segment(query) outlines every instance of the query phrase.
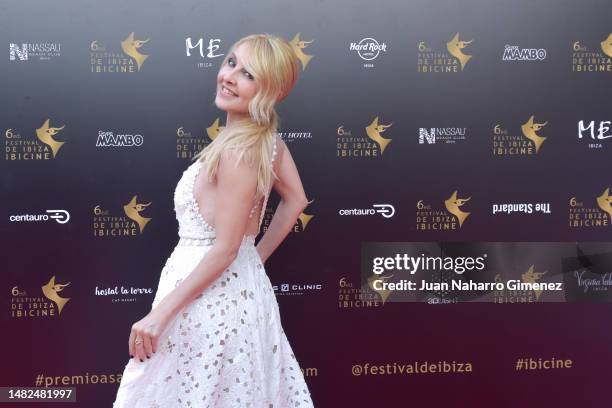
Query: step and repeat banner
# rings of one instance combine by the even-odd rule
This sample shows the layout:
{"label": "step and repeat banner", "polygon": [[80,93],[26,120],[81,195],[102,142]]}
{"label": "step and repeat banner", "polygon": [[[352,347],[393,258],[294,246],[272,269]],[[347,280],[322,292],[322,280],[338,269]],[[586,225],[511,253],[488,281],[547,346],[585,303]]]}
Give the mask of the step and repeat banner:
{"label": "step and repeat banner", "polygon": [[[303,72],[292,94],[277,108],[281,119],[279,133],[292,153],[310,202],[287,238],[265,265],[281,309],[282,323],[318,407],[471,406],[516,407],[608,406],[607,372],[612,363],[610,315],[612,295],[612,22],[612,5],[606,1],[568,2],[414,1],[289,3],[273,0],[262,3],[184,1],[167,4],[156,2],[0,2],[0,29],[5,55],[0,64],[2,83],[2,206],[2,387],[74,387],[74,407],[110,407],[129,356],[127,342],[131,325],[149,312],[163,266],[178,240],[173,198],[175,185],[195,154],[212,141],[225,124],[226,114],[215,107],[216,74],[231,44],[252,33],[277,33],[291,42]],[[279,197],[271,196],[261,232],[270,224]]]}

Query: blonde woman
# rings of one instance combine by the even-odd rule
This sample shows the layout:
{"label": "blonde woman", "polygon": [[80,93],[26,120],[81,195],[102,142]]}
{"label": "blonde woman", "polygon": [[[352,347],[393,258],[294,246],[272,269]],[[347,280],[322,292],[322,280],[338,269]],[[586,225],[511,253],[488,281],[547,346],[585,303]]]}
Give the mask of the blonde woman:
{"label": "blonde woman", "polygon": [[[226,126],[185,171],[176,187],[174,199],[180,240],[162,270],[157,292],[150,313],[132,325],[129,341],[130,359],[125,368],[113,408],[136,407],[248,407],[257,408],[312,407],[313,403],[302,373],[282,328],[277,301],[263,265],[288,234],[307,201],[295,164],[285,144],[276,134],[278,122],[275,105],[287,96],[297,81],[299,66],[291,46],[287,41],[276,36],[266,34],[246,36],[233,45],[227,54],[218,73],[215,105],[227,113]],[[269,193],[273,187],[282,197],[269,228],[255,247],[254,240],[260,229]]]}

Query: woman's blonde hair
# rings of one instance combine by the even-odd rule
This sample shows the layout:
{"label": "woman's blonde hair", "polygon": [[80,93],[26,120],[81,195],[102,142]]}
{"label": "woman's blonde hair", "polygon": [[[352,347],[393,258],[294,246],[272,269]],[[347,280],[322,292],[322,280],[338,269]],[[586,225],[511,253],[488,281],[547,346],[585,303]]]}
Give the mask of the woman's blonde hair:
{"label": "woman's blonde hair", "polygon": [[248,109],[250,114],[248,118],[234,121],[223,129],[211,143],[193,158],[202,161],[208,180],[212,181],[217,171],[222,152],[232,149],[238,154],[237,162],[244,160],[251,164],[259,159],[256,197],[263,196],[268,192],[272,182],[272,176],[278,178],[273,170],[272,155],[274,139],[279,123],[279,119],[274,106],[286,97],[296,83],[299,72],[297,57],[290,43],[281,37],[268,34],[257,34],[247,36],[237,41],[230,49],[222,64],[226,64],[231,53],[241,44],[246,43],[250,46],[250,57],[242,62],[260,86],[258,92],[249,103]]}

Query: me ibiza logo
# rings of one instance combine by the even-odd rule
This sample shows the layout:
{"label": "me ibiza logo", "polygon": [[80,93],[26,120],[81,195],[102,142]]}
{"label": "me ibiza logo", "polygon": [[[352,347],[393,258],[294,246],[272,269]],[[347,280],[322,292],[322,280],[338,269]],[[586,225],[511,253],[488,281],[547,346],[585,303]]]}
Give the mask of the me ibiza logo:
{"label": "me ibiza logo", "polygon": [[210,60],[226,55],[219,52],[221,39],[216,38],[212,38],[208,40],[208,44],[206,48],[204,48],[204,38],[199,38],[194,45],[193,41],[191,37],[187,37],[185,41],[185,53],[187,57],[192,57],[192,50],[196,50],[197,54],[203,59],[209,60],[205,62],[198,62],[197,65],[198,68],[203,68],[212,67],[212,63]]}
{"label": "me ibiza logo", "polygon": [[611,126],[612,121],[598,121],[600,122],[592,121],[585,123],[582,119],[578,123],[578,139],[582,140],[583,138],[592,140],[587,146],[591,149],[599,149],[603,148],[603,144],[599,142],[612,137]]}

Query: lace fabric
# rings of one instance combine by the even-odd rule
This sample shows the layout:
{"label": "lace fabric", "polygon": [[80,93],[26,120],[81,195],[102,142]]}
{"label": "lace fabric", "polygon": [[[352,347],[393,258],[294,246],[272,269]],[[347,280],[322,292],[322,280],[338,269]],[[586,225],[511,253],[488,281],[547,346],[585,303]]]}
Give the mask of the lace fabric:
{"label": "lace fabric", "polygon": [[[282,327],[278,305],[271,283],[255,247],[253,235],[245,235],[235,260],[213,283],[179,313],[161,336],[157,353],[143,362],[132,358],[126,364],[113,408],[228,407],[277,408],[292,407],[313,408],[311,397],[298,363]],[[194,269],[214,244],[215,230],[201,216],[193,192],[194,183],[199,169],[192,164],[182,175],[174,193],[175,211],[179,226],[179,242],[163,266],[152,308],[169,293]],[[260,228],[268,196],[266,195],[259,222]]]}

